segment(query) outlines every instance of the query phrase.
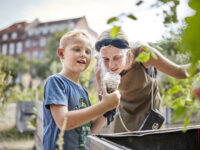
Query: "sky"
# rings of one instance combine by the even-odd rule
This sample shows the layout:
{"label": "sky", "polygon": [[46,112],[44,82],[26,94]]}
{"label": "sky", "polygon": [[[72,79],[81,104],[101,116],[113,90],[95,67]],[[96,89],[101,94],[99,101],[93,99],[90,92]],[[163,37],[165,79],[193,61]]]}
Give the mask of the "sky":
{"label": "sky", "polygon": [[[162,36],[166,31],[163,25],[163,19],[162,15],[157,16],[156,14],[161,12],[161,10],[155,9],[149,9],[149,4],[144,4],[140,7],[134,7],[136,0],[0,0],[0,30],[5,28],[9,26],[14,23],[22,21],[32,22],[34,19],[38,18],[40,22],[53,21],[55,20],[68,19],[85,16],[89,25],[89,27],[99,34],[103,31],[107,29],[113,27],[106,23],[108,19],[115,16],[118,16],[122,13],[132,13],[138,18],[137,22],[130,19],[124,18],[120,25],[122,25],[122,28],[126,33],[131,41],[154,42],[160,40]],[[182,19],[193,11],[187,6],[186,0],[180,0],[181,4],[178,8],[178,15],[179,19]],[[157,0],[148,0],[148,3],[152,3]]]}

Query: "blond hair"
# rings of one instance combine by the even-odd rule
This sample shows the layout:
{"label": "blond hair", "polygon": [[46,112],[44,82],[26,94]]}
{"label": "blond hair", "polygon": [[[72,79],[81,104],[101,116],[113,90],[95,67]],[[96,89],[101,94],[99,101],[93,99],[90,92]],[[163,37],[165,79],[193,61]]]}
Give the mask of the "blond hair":
{"label": "blond hair", "polygon": [[88,39],[89,42],[92,43],[90,38],[84,31],[78,30],[73,30],[71,31],[70,31],[65,34],[61,37],[59,47],[65,49],[65,48],[67,44],[67,42],[70,38],[79,36],[86,37],[84,38]]}
{"label": "blond hair", "polygon": [[[111,38],[111,30],[113,29],[109,29],[104,31],[100,34],[100,35],[98,39],[98,41],[108,38]],[[114,38],[117,38],[125,40],[128,42],[128,38],[124,31],[121,29],[120,29],[116,37]]]}

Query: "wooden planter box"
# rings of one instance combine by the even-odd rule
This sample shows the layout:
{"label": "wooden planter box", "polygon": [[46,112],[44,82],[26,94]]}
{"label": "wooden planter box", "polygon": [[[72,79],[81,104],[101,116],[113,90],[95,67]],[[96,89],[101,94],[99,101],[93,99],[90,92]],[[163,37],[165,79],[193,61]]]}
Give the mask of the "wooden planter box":
{"label": "wooden planter box", "polygon": [[87,137],[90,142],[90,149],[93,150],[128,150],[132,149],[137,150],[196,150],[200,149],[200,126],[192,126],[187,128],[187,132],[183,134],[183,128],[171,128],[159,130],[139,131],[129,133],[109,134],[105,134],[91,135]]}
{"label": "wooden planter box", "polygon": [[43,106],[42,101],[37,101],[36,105],[37,111],[37,116],[36,121],[37,127],[35,133],[35,144],[36,150],[42,150],[43,148],[42,149],[43,137]]}
{"label": "wooden planter box", "polygon": [[35,102],[33,101],[21,101],[17,103],[16,114],[16,126],[18,131],[22,133],[25,132],[34,132],[34,130],[29,128],[28,127],[27,121],[28,122],[30,120],[34,119],[34,110]]}

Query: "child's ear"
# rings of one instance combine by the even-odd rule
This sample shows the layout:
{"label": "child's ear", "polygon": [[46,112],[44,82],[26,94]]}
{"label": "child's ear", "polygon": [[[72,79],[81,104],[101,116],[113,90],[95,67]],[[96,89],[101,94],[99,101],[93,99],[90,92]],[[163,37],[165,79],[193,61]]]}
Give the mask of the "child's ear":
{"label": "child's ear", "polygon": [[64,59],[64,49],[62,48],[58,48],[57,51],[57,53],[60,58],[60,59]]}

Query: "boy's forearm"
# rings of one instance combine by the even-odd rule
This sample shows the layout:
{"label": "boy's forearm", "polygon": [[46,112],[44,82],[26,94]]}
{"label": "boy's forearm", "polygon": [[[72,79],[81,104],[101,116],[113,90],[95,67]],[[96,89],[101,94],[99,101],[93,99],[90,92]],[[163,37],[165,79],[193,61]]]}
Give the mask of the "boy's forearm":
{"label": "boy's forearm", "polygon": [[[63,116],[67,117],[67,123],[66,130],[69,130],[80,126],[92,120],[93,119],[94,119],[101,116],[102,115],[109,110],[104,106],[105,105],[101,102],[97,104],[83,109],[70,111],[66,112],[67,113]],[[64,121],[64,118],[63,119]]]}
{"label": "boy's forearm", "polygon": [[91,132],[93,133],[97,133],[103,126],[105,123],[107,119],[103,116],[101,116],[99,117],[93,121],[92,122]]}

